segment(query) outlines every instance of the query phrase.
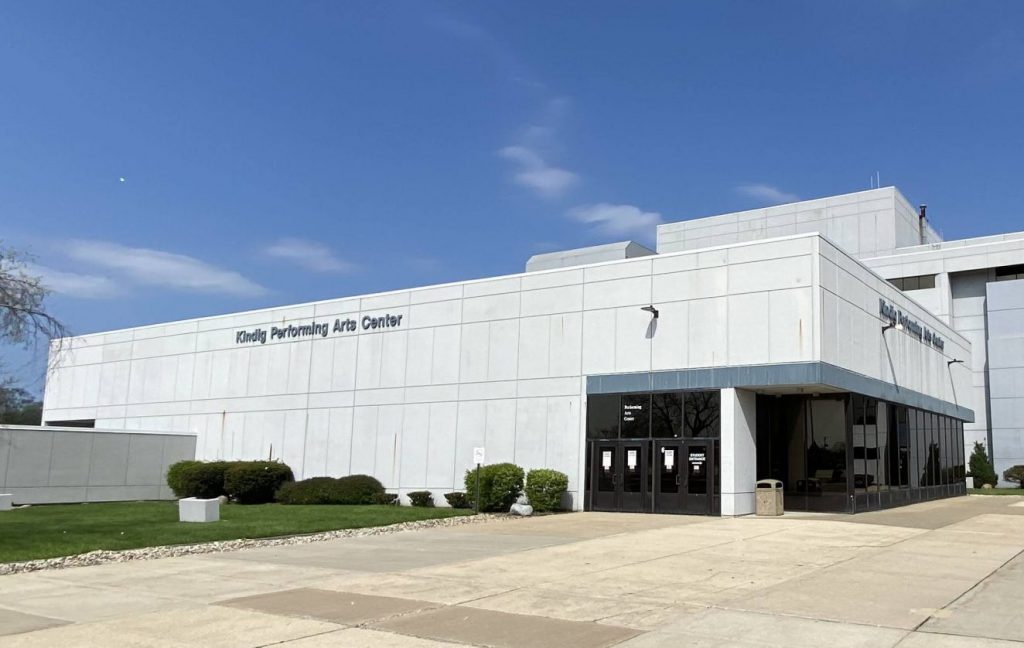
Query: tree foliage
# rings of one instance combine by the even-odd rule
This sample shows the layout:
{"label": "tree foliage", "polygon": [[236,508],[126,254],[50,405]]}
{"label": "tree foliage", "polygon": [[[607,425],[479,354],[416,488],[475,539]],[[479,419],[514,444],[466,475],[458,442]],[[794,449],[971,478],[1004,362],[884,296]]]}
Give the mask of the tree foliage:
{"label": "tree foliage", "polygon": [[975,442],[973,451],[969,460],[970,477],[973,477],[975,488],[981,488],[985,483],[994,486],[998,483],[998,478],[992,464],[985,447],[981,442]]}
{"label": "tree foliage", "polygon": [[24,389],[16,386],[11,379],[0,381],[0,424],[23,425],[37,425],[41,424],[42,404]]}

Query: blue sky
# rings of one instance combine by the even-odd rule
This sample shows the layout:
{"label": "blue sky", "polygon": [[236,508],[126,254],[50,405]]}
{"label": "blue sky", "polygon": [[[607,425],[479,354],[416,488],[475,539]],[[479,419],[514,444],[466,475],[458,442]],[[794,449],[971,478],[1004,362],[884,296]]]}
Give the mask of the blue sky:
{"label": "blue sky", "polygon": [[[654,224],[867,188],[874,171],[916,203],[927,201],[932,222],[948,239],[1024,228],[1020,154],[1024,146],[1024,5],[1017,2],[587,2],[216,2],[6,2],[0,8],[0,239],[36,255],[36,267],[55,291],[50,306],[77,333],[520,271],[533,253],[633,238],[652,244]],[[38,385],[42,366],[5,349],[6,362]]]}

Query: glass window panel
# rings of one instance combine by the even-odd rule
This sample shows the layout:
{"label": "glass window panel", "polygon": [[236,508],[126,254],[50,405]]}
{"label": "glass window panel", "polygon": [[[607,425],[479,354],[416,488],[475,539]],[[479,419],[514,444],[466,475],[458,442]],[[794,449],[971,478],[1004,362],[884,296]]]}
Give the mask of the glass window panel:
{"label": "glass window panel", "polygon": [[910,426],[908,418],[908,408],[904,406],[895,406],[895,417],[897,440],[896,448],[897,464],[895,472],[898,476],[898,482],[901,487],[910,487],[910,463],[911,459],[910,440]]}
{"label": "glass window panel", "polygon": [[877,457],[875,480],[875,485],[879,491],[889,490],[891,484],[890,459],[890,422],[887,410],[888,406],[883,402],[874,401],[877,410],[876,423],[876,447]]}
{"label": "glass window panel", "polygon": [[676,438],[682,436],[682,416],[683,396],[681,392],[653,393],[651,408],[651,419],[652,437],[657,438]]}
{"label": "glass window panel", "polygon": [[713,391],[702,391],[686,392],[684,396],[685,410],[684,421],[686,437],[718,437],[720,433],[720,393],[717,389]]}
{"label": "glass window panel", "polygon": [[913,446],[912,457],[912,464],[913,468],[912,479],[912,486],[917,487],[922,487],[926,485],[927,445],[927,435],[924,421],[925,419],[923,410],[914,409],[912,412],[912,442]]}
{"label": "glass window panel", "polygon": [[938,475],[941,467],[940,454],[938,443],[937,416],[932,413],[926,413],[926,424],[928,443],[927,466],[926,472],[927,476],[927,486],[933,486],[938,485]]}
{"label": "glass window panel", "polygon": [[853,395],[851,399],[852,432],[852,441],[854,472],[854,486],[856,491],[865,491],[867,481],[867,453],[865,399],[860,395]]}
{"label": "glass window panel", "polygon": [[959,457],[959,480],[962,482],[966,480],[966,450],[963,427],[963,422],[958,420],[957,423],[957,431],[958,437],[957,444],[960,452]]}
{"label": "glass window panel", "polygon": [[942,484],[948,485],[953,483],[952,472],[952,445],[950,437],[950,421],[948,417],[941,416],[942,438],[942,463],[943,467],[942,478]]}
{"label": "glass window panel", "polygon": [[587,439],[611,439],[618,438],[619,410],[620,399],[619,395],[590,395],[587,399]]}
{"label": "glass window panel", "polygon": [[935,287],[935,275],[927,275],[919,277],[919,287],[922,289],[929,289]]}
{"label": "glass window panel", "polygon": [[621,438],[647,438],[650,434],[650,409],[651,399],[650,394],[631,394],[621,396],[621,408],[620,431]]}
{"label": "glass window panel", "polygon": [[807,495],[807,505],[810,510],[844,510],[847,501],[846,444],[846,399],[821,398],[807,401],[807,442],[806,449],[807,475],[805,488]]}
{"label": "glass window panel", "polygon": [[915,276],[913,277],[908,277],[904,278],[904,290],[915,290],[919,288],[919,277]]}

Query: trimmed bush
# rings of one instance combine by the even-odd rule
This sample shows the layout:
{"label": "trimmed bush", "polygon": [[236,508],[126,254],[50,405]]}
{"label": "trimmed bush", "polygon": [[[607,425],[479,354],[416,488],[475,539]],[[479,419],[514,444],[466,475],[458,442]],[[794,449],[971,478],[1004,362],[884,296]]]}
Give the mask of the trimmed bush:
{"label": "trimmed bush", "polygon": [[527,475],[526,480],[525,493],[533,509],[539,512],[556,511],[561,509],[561,499],[568,486],[568,476],[554,469],[533,469]]}
{"label": "trimmed bush", "polygon": [[183,460],[170,465],[167,470],[166,481],[168,485],[177,497],[181,498],[191,496],[186,494],[189,489],[187,478],[188,472],[195,466],[203,462],[195,460]]}
{"label": "trimmed bush", "polygon": [[1004,480],[1015,483],[1017,483],[1019,488],[1024,488],[1024,465],[1015,465],[1004,471],[1003,476]]}
{"label": "trimmed bush", "polygon": [[522,468],[510,463],[495,464],[483,466],[478,469],[467,470],[464,481],[469,501],[475,504],[476,492],[477,470],[480,470],[480,495],[479,510],[485,511],[507,512],[522,492],[523,488],[524,472]]}
{"label": "trimmed bush", "polygon": [[969,460],[969,471],[968,476],[973,477],[974,488],[981,488],[985,484],[997,485],[998,479],[997,475],[992,465],[985,447],[981,442],[975,442],[973,450]]}
{"label": "trimmed bush", "polygon": [[253,504],[266,503],[274,501],[275,495],[285,483],[294,481],[293,471],[287,465],[279,462],[255,461],[247,462],[231,462],[224,474],[224,488],[229,496],[242,504]]}
{"label": "trimmed bush", "polygon": [[231,462],[218,461],[208,462],[187,460],[173,464],[168,468],[167,482],[178,498],[193,497],[204,499],[212,499],[226,494],[225,487],[225,473]]}
{"label": "trimmed bush", "polygon": [[398,501],[398,494],[383,492],[374,496],[374,504],[383,505],[396,505]]}
{"label": "trimmed bush", "polygon": [[417,507],[433,507],[434,505],[432,495],[430,491],[415,491],[407,494],[412,506]]}
{"label": "trimmed bush", "polygon": [[378,480],[366,475],[353,475],[340,478],[318,477],[283,484],[277,492],[276,499],[283,504],[319,504],[342,505],[362,505],[371,504],[386,505],[395,503],[397,495],[386,493]]}
{"label": "trimmed bush", "polygon": [[445,499],[452,508],[459,509],[466,509],[472,507],[466,493],[460,492],[450,492],[444,494]]}
{"label": "trimmed bush", "polygon": [[342,504],[371,504],[380,503],[380,498],[384,493],[384,486],[372,476],[358,474],[338,478],[338,486]]}
{"label": "trimmed bush", "polygon": [[300,481],[288,482],[284,483],[276,493],[276,500],[282,504],[299,505],[340,504],[341,496],[339,492],[338,479],[330,477],[315,477]]}

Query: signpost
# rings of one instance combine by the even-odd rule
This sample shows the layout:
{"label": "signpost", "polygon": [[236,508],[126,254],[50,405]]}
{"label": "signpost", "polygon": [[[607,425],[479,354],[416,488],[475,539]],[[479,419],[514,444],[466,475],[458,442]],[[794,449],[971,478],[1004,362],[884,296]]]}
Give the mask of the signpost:
{"label": "signpost", "polygon": [[475,509],[475,513],[479,514],[480,504],[480,483],[481,467],[484,462],[485,464],[485,447],[474,447],[473,452],[473,460],[476,465],[476,495],[474,499]]}

